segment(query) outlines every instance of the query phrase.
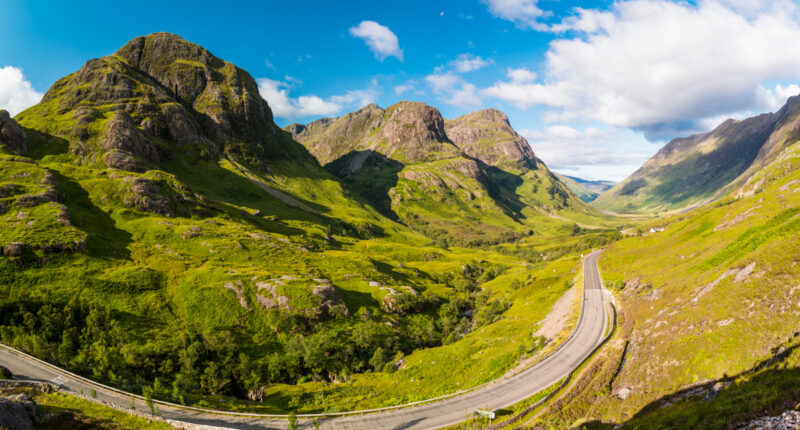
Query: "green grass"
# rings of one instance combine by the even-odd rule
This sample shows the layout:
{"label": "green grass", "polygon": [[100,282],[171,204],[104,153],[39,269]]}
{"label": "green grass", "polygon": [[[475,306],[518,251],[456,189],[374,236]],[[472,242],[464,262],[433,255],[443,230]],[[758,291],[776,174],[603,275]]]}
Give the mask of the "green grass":
{"label": "green grass", "polygon": [[[763,363],[775,355],[780,346],[790,347],[800,322],[796,304],[800,296],[796,281],[800,276],[796,243],[798,211],[800,207],[800,147],[793,145],[726,199],[687,213],[647,222],[638,229],[643,232],[611,244],[599,261],[606,285],[613,289],[633,327],[623,364],[614,379],[612,389],[631,388],[628,399],[620,400],[606,392],[588,392],[576,397],[573,409],[571,419],[582,419],[587,428],[604,427],[598,422],[627,423],[625,428],[726,428],[738,422],[761,415],[778,413],[796,407],[797,353],[793,352],[779,362]],[[663,405],[687,393],[690,387],[721,380],[735,381],[715,399],[708,401],[690,396],[663,409]],[[666,229],[660,232],[649,233],[650,227]],[[610,379],[597,383],[609,385]]]}

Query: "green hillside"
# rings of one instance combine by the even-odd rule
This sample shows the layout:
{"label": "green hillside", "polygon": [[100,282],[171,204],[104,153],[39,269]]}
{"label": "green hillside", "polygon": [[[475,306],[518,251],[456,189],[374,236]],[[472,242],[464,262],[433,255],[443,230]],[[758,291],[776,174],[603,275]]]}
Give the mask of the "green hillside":
{"label": "green hillside", "polygon": [[800,229],[800,148],[796,137],[782,141],[767,164],[719,201],[683,214],[651,222],[636,229],[633,236],[612,244],[599,261],[606,285],[613,290],[620,302],[621,322],[616,339],[607,349],[604,362],[597,362],[560,403],[555,404],[540,420],[557,427],[580,420],[589,428],[612,428],[614,423],[625,423],[624,428],[692,428],[725,429],[762,415],[777,415],[796,406],[798,399],[798,379],[797,328],[800,324],[800,297],[797,240]]}
{"label": "green hillside", "polygon": [[775,113],[761,115],[740,121],[727,120],[711,132],[673,140],[663,148],[632,175],[609,191],[599,196],[591,205],[603,210],[621,213],[645,213],[670,212],[692,207],[720,198],[738,187],[765,166],[783,149],[786,142],[796,138],[796,126],[800,112],[800,98],[792,97],[782,109]]}
{"label": "green hillside", "polygon": [[560,174],[556,174],[560,181],[566,185],[578,198],[587,203],[591,203],[593,201],[602,193],[614,187],[617,183],[610,181],[592,181],[570,176]]}
{"label": "green hillside", "polygon": [[306,125],[294,124],[286,127],[329,171],[341,179],[349,191],[359,196],[383,214],[445,244],[472,245],[494,244],[518,239],[533,234],[551,235],[569,233],[576,222],[599,228],[614,226],[614,222],[587,207],[536,158],[526,141],[511,128],[507,116],[493,109],[474,112],[453,120],[445,120],[436,109],[421,103],[401,102],[384,110],[373,104],[338,118],[326,118]]}
{"label": "green hillside", "polygon": [[[377,174],[339,178],[322,168],[309,152],[273,123],[271,111],[248,73],[175,35],[158,33],[134,39],[115,54],[87,62],[80,70],[56,82],[40,102],[12,119],[0,113],[0,340],[66,368],[122,389],[184,404],[263,412],[332,411],[392,405],[437,396],[485,382],[555,345],[555,337],[546,344],[532,330],[572,284],[579,265],[579,252],[615,239],[615,231],[586,232],[570,221],[537,213],[536,232],[520,221],[529,211],[498,181],[506,176],[463,154],[442,132],[434,108],[400,104],[383,113],[397,140],[380,140],[373,154],[391,153],[390,146],[412,148],[395,159],[377,157],[362,160],[363,165],[405,163],[389,208],[415,229],[393,220],[363,187],[383,187]],[[528,239],[487,249],[443,247],[441,243],[491,243],[524,236]],[[527,195],[544,195],[559,182],[544,175],[540,188]]]}

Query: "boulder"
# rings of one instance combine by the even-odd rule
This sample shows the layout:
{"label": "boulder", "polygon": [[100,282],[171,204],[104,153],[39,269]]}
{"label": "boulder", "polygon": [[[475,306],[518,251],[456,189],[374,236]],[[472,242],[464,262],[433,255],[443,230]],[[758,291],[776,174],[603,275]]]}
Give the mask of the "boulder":
{"label": "boulder", "polygon": [[7,257],[18,257],[22,255],[24,248],[24,244],[20,242],[11,242],[3,247],[3,254]]}
{"label": "boulder", "polygon": [[4,429],[25,430],[34,430],[34,423],[36,419],[36,406],[34,402],[28,394],[19,394],[21,395],[10,396],[6,398],[0,397],[0,428]]}
{"label": "boulder", "polygon": [[321,303],[320,307],[325,309],[328,313],[335,307],[341,311],[344,316],[349,316],[349,311],[346,306],[338,288],[329,283],[322,283],[324,284],[319,284],[312,287],[312,294],[320,298],[321,299]]}
{"label": "boulder", "polygon": [[0,147],[5,146],[20,155],[24,154],[28,148],[28,143],[27,136],[24,130],[10,115],[6,110],[0,109]]}
{"label": "boulder", "polygon": [[146,136],[144,132],[138,129],[128,113],[122,110],[117,110],[111,119],[107,121],[100,144],[107,153],[103,161],[110,167],[134,171],[145,171],[148,163],[158,166],[160,162],[157,148],[153,142]]}
{"label": "boulder", "polygon": [[161,185],[160,181],[136,177],[125,177],[122,182],[125,187],[123,198],[123,203],[127,206],[142,211],[170,217],[174,216],[174,212],[170,205],[170,199],[160,193]]}

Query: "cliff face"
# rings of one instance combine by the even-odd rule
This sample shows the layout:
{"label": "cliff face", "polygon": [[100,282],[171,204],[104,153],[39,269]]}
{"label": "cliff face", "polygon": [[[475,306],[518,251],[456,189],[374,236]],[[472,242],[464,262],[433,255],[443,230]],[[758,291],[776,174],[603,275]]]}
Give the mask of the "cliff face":
{"label": "cliff face", "polygon": [[486,109],[467,114],[452,120],[447,120],[445,128],[447,135],[459,148],[472,157],[480,160],[489,165],[514,169],[535,168],[539,162],[527,141],[512,128],[506,115],[495,109]]}
{"label": "cliff face", "polygon": [[203,48],[168,33],[157,33],[133,39],[113,55],[88,61],[79,71],[57,81],[44,96],[42,102],[19,115],[18,119],[24,125],[69,140],[71,153],[87,163],[103,163],[107,166],[132,171],[141,171],[159,167],[161,162],[180,153],[191,153],[202,158],[210,159],[222,154],[262,170],[268,170],[270,163],[298,159],[304,162],[314,162],[305,151],[273,123],[271,111],[266,101],[260,97],[255,81],[247,72],[218,58]]}
{"label": "cliff face", "polygon": [[[553,212],[569,208],[587,209],[536,157],[524,138],[514,131],[504,113],[493,109],[474,112],[453,120],[445,120],[437,109],[423,103],[404,101],[383,109],[373,104],[338,118],[324,118],[305,125],[293,124],[285,128],[299,141],[331,172],[343,180],[353,192],[359,195],[385,214],[433,235],[451,235],[455,231],[472,230],[459,235],[470,236],[478,232],[489,242],[512,237],[531,228],[522,221],[521,211],[533,208],[540,212]],[[432,225],[437,227],[437,232],[429,233]]]}
{"label": "cliff face", "polygon": [[20,125],[12,118],[6,110],[0,110],[0,147],[4,146],[15,153],[22,155],[28,150],[28,142],[26,134]]}

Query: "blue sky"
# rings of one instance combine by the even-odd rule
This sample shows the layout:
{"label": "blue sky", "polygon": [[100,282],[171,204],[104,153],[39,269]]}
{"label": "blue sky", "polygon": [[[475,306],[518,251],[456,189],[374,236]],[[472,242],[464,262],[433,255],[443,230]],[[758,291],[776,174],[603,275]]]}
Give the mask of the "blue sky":
{"label": "blue sky", "polygon": [[800,28],[796,3],[781,0],[764,5],[746,0],[704,1],[690,3],[652,0],[578,2],[537,0],[465,0],[448,2],[418,1],[388,2],[277,1],[259,2],[83,2],[78,6],[64,2],[6,2],[0,22],[0,106],[15,113],[36,102],[55,80],[78,69],[90,58],[109,55],[133,37],[159,31],[176,33],[249,71],[259,81],[262,94],[272,106],[280,125],[347,113],[370,101],[384,107],[404,99],[428,102],[450,118],[488,106],[506,111],[514,127],[527,137],[535,152],[554,170],[593,179],[623,179],[663,145],[667,139],[709,129],[728,117],[742,117],[779,108],[787,96],[800,92]]}

